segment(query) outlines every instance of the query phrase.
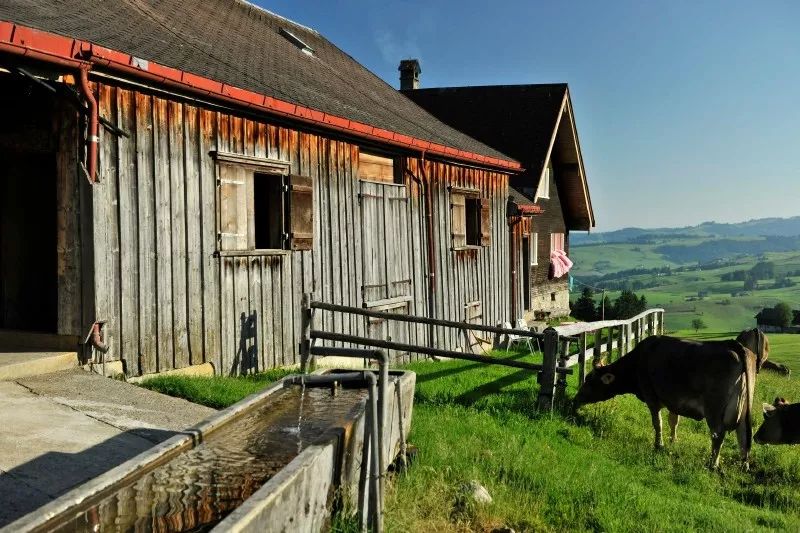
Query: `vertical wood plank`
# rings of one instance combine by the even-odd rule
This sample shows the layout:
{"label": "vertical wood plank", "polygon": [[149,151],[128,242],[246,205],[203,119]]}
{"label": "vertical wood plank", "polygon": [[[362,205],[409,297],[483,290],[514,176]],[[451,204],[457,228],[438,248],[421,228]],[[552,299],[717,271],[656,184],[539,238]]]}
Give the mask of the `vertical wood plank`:
{"label": "vertical wood plank", "polygon": [[172,324],[174,351],[173,368],[183,368],[190,364],[188,339],[187,264],[186,221],[187,214],[185,206],[186,201],[185,152],[183,103],[170,101],[167,108],[168,131],[170,199],[169,215],[171,234],[171,250],[173,325]]}
{"label": "vertical wood plank", "polygon": [[155,216],[156,270],[158,367],[159,371],[173,369],[174,359],[172,269],[171,195],[169,161],[169,133],[168,106],[166,100],[159,98],[153,98],[154,114],[154,148],[153,153],[155,181]]}
{"label": "vertical wood plank", "polygon": [[221,301],[220,278],[220,259],[213,254],[217,251],[217,230],[216,169],[209,152],[217,148],[217,114],[202,108],[199,112],[198,152],[199,165],[198,172],[200,210],[201,260],[203,353],[203,362],[214,362],[218,373],[222,370],[221,322],[220,309]]}
{"label": "vertical wood plank", "polygon": [[184,143],[185,193],[186,202],[185,219],[186,251],[186,296],[189,364],[195,365],[204,362],[203,349],[203,285],[202,280],[203,258],[202,246],[203,234],[201,199],[200,167],[203,154],[200,148],[201,144],[199,126],[199,111],[197,107],[184,105]]}
{"label": "vertical wood plank", "polygon": [[139,282],[138,199],[136,137],[136,119],[137,113],[134,95],[131,91],[119,89],[117,93],[117,113],[116,122],[120,128],[133,134],[130,139],[123,136],[116,137],[119,157],[119,229],[121,282],[121,318],[120,329],[122,354],[128,363],[128,373],[137,374],[141,367],[139,319],[140,306],[139,299]]}
{"label": "vertical wood plank", "polygon": [[155,242],[156,236],[155,211],[154,126],[154,114],[153,101],[150,95],[137,92],[135,98],[136,124],[136,178],[138,197],[137,230],[139,274],[138,282],[139,304],[138,314],[139,318],[139,373],[152,373],[158,371],[157,319],[156,298],[156,255]]}

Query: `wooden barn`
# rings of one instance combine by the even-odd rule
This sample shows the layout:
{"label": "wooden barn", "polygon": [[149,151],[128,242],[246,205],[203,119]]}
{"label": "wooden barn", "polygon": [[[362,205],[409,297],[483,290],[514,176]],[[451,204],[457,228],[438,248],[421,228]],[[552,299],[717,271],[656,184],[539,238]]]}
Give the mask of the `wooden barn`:
{"label": "wooden barn", "polygon": [[[500,149],[505,143],[481,141],[438,119],[368,71],[317,32],[240,0],[66,0],[24,0],[0,4],[0,205],[0,330],[17,332],[17,344],[42,335],[80,344],[83,359],[122,360],[126,375],[145,374],[210,362],[220,374],[246,372],[298,362],[302,294],[311,293],[317,301],[494,325],[537,301],[549,244],[543,232],[536,253],[541,265],[528,278],[530,302],[511,291],[511,251],[533,246],[530,225],[512,225],[510,241],[507,208],[510,178],[517,179],[522,191],[535,190],[539,180],[554,168],[550,204],[539,197],[533,223],[548,220],[547,233],[589,228],[593,223],[566,87],[551,87],[554,115],[540,126],[554,137],[531,152]],[[329,330],[459,348],[466,342],[455,333],[326,313],[317,319]],[[561,293],[563,279],[542,290]],[[538,125],[539,114],[524,117]]]}
{"label": "wooden barn", "polygon": [[[441,120],[521,162],[525,171],[512,176],[509,201],[510,251],[514,257],[514,268],[511,273],[512,313],[515,317],[540,318],[562,317],[569,314],[568,276],[553,277],[550,272],[550,252],[559,249],[569,253],[569,231],[589,231],[595,222],[568,86],[563,84],[458,87],[421,89],[410,84],[403,88],[403,93]],[[403,62],[400,69],[408,68],[409,62]]]}

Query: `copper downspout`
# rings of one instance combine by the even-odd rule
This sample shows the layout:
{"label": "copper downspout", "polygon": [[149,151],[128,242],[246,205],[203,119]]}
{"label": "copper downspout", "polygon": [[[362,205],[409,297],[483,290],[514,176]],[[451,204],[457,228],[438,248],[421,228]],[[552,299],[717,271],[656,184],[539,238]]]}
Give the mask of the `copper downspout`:
{"label": "copper downspout", "polygon": [[511,297],[511,316],[512,326],[515,322],[517,317],[517,278],[516,241],[514,231],[514,227],[521,222],[521,217],[515,216],[509,218],[508,224],[509,228],[510,256]]}
{"label": "copper downspout", "polygon": [[80,69],[80,84],[83,95],[87,102],[89,109],[89,119],[87,139],[87,147],[86,168],[89,180],[92,184],[97,181],[96,171],[97,169],[97,159],[99,135],[98,105],[88,81],[89,66],[83,65]]}
{"label": "copper downspout", "polygon": [[[428,312],[430,318],[435,318],[436,273],[435,250],[433,227],[432,193],[425,166],[424,154],[423,152],[420,165],[422,180],[413,174],[410,170],[406,169],[406,173],[421,187],[425,203],[425,214],[423,222],[425,228],[427,244],[428,284]],[[431,346],[435,346],[434,337],[434,331],[433,326],[429,326],[429,341]]]}

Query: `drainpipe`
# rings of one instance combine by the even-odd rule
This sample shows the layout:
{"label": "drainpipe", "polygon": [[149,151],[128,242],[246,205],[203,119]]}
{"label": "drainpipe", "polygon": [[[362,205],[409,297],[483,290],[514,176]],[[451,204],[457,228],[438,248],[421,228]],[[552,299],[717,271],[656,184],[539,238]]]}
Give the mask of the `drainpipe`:
{"label": "drainpipe", "polygon": [[[430,318],[435,318],[435,307],[434,303],[435,293],[435,261],[433,244],[432,215],[431,203],[429,200],[429,186],[422,180],[409,170],[405,169],[406,173],[416,182],[421,189],[425,204],[424,209],[425,213],[422,217],[422,223],[425,228],[427,243],[427,261],[429,266],[428,281],[428,313]],[[428,325],[428,330],[429,346],[434,348],[434,325]],[[425,172],[423,163],[423,172]]]}
{"label": "drainpipe", "polygon": [[[369,530],[379,533],[383,533],[383,504],[382,482],[383,472],[381,464],[383,455],[380,450],[380,438],[377,382],[374,373],[368,371],[337,374],[313,375],[303,375],[286,378],[283,383],[313,387],[322,385],[351,382],[366,382],[368,390],[368,398],[369,406],[365,423],[365,434],[362,459],[369,455],[370,461],[370,501],[368,513],[368,523],[372,526]],[[359,492],[360,496],[364,494],[366,486],[366,475],[367,469],[362,466]],[[359,507],[363,510],[363,502],[359,501]]]}
{"label": "drainpipe", "polygon": [[[425,153],[423,151],[421,161],[422,178],[425,185],[424,190],[425,198],[426,220],[427,253],[428,257],[428,280],[429,284],[428,291],[429,306],[430,318],[435,318],[436,278],[436,253],[433,226],[433,195],[431,179],[427,173],[425,158]],[[434,330],[431,326],[429,336],[429,343],[431,347],[435,347]]]}
{"label": "drainpipe", "polygon": [[515,322],[517,317],[517,272],[516,251],[514,230],[515,226],[521,222],[521,217],[513,216],[515,217],[510,217],[508,222],[509,230],[510,254],[511,254],[510,263],[511,291],[511,316],[512,326]]}
{"label": "drainpipe", "polygon": [[[378,426],[379,430],[378,437],[380,453],[379,458],[381,495],[384,489],[383,476],[385,468],[385,456],[386,452],[384,440],[384,432],[386,431],[388,390],[389,374],[389,357],[387,353],[381,350],[356,349],[335,347],[317,346],[312,346],[310,350],[311,355],[318,356],[334,356],[358,359],[368,359],[377,361],[379,365],[378,394]],[[399,440],[404,441],[402,433]]]}
{"label": "drainpipe", "polygon": [[89,84],[88,75],[90,67],[84,64],[80,69],[80,83],[81,91],[88,105],[89,111],[89,119],[87,141],[86,170],[90,183],[97,183],[97,160],[99,136],[98,137],[99,130],[98,105],[91,88]]}

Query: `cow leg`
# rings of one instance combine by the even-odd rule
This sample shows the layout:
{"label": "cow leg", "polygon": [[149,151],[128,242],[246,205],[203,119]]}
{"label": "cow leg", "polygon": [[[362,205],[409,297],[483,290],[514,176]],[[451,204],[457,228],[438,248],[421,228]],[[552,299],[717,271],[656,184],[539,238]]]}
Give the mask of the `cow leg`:
{"label": "cow leg", "polygon": [[670,435],[670,439],[671,443],[675,443],[677,439],[677,433],[676,433],[679,420],[679,415],[676,414],[670,411],[668,416],[668,420],[670,427],[671,434]]}
{"label": "cow leg", "polygon": [[743,470],[749,470],[749,456],[752,439],[752,429],[747,420],[742,420],[737,428],[737,438],[740,449]]}
{"label": "cow leg", "polygon": [[712,431],[711,436],[712,448],[711,452],[711,456],[709,464],[709,468],[713,470],[717,470],[719,463],[719,457],[721,446],[724,440],[726,431],[721,429],[717,431]]}
{"label": "cow leg", "polygon": [[656,449],[660,449],[664,447],[662,436],[662,428],[661,409],[660,407],[650,406],[652,422],[654,429],[655,433],[654,446]]}

